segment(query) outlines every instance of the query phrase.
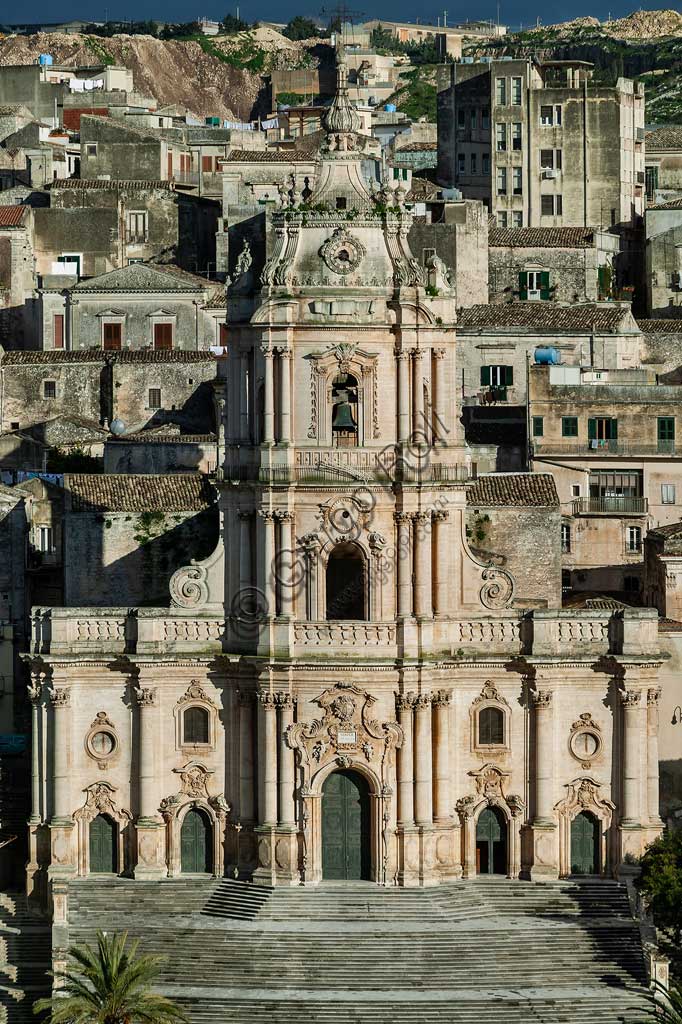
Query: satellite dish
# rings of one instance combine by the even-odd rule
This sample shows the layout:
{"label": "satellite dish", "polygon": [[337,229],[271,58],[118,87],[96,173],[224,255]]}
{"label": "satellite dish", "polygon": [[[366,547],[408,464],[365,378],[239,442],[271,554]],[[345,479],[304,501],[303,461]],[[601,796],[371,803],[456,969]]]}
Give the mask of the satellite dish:
{"label": "satellite dish", "polygon": [[125,431],[125,424],[120,418],[116,418],[111,421],[110,428],[111,433],[117,436],[122,435]]}

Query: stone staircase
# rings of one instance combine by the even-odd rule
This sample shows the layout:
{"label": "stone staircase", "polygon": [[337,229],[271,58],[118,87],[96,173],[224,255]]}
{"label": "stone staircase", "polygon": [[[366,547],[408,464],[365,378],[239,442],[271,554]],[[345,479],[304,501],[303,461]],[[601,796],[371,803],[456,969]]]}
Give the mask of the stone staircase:
{"label": "stone staircase", "polygon": [[49,922],[28,912],[24,894],[0,892],[0,1024],[21,1024],[38,1019],[31,1013],[34,1000],[50,993],[51,981],[47,973],[51,965],[51,931]]}
{"label": "stone staircase", "polygon": [[168,956],[159,987],[186,1008],[191,1024],[298,1024],[303,1020],[321,1024],[481,1024],[611,1024],[641,1021],[646,981],[639,931],[631,916],[626,888],[615,882],[595,881],[536,884],[484,878],[425,890],[381,889],[369,883],[323,885],[318,888],[262,889],[243,882],[191,879],[139,882],[100,878],[74,882],[69,885],[69,942],[92,941],[97,929],[126,930],[140,939],[141,949]]}

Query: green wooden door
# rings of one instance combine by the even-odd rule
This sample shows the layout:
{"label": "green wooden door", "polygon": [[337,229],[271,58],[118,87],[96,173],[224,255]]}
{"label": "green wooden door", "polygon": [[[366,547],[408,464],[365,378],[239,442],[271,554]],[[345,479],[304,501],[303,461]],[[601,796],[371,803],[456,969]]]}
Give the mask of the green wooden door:
{"label": "green wooden door", "polygon": [[482,874],[507,874],[507,825],[503,815],[497,808],[489,807],[484,809],[478,819],[476,831],[476,837],[478,872]]}
{"label": "green wooden door", "polygon": [[183,873],[212,873],[211,838],[211,826],[205,814],[193,807],[186,815],[183,821],[181,833],[181,869]]}
{"label": "green wooden door", "polygon": [[328,777],[323,787],[322,810],[322,866],[324,879],[370,879],[371,864],[369,820],[369,792],[365,780],[353,771],[336,771]]}
{"label": "green wooden door", "polygon": [[580,812],[573,821],[571,825],[571,873],[584,875],[599,874],[599,829],[597,820],[590,814],[586,812]]}
{"label": "green wooden door", "polygon": [[89,849],[90,873],[117,873],[117,828],[115,822],[110,818],[104,815],[99,815],[91,821],[89,831]]}

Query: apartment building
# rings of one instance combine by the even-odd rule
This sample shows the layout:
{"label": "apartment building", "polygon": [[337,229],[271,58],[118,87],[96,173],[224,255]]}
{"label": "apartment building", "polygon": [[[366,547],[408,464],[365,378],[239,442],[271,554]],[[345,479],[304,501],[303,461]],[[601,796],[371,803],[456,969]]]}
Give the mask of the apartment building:
{"label": "apartment building", "polygon": [[679,521],[682,498],[682,470],[679,415],[680,385],[659,383],[657,374],[647,369],[597,369],[590,366],[530,366],[528,389],[528,418],[531,469],[537,472],[553,472],[562,507],[562,552],[564,585],[576,590],[641,592],[644,540],[647,530]]}
{"label": "apartment building", "polygon": [[645,200],[644,127],[644,87],[621,77],[614,88],[596,83],[592,64],[580,61],[502,60],[453,64],[438,94],[438,180],[441,185],[458,187],[465,197],[483,199],[500,228],[578,226],[617,230],[638,227]]}

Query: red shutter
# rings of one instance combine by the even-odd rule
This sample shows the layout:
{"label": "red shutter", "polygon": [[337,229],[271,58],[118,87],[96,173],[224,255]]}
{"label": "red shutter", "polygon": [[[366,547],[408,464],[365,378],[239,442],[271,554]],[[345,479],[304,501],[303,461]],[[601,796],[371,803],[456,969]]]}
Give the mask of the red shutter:
{"label": "red shutter", "polygon": [[173,346],[173,327],[172,323],[154,323],[154,350],[171,350]]}
{"label": "red shutter", "polygon": [[53,320],[53,329],[54,349],[64,349],[64,314],[55,314]]}
{"label": "red shutter", "polygon": [[212,165],[213,161],[211,156],[202,156],[202,172],[211,172],[213,168]]}
{"label": "red shutter", "polygon": [[169,151],[167,155],[167,174],[169,180],[173,177],[173,156],[172,151]]}
{"label": "red shutter", "polygon": [[227,346],[228,342],[228,325],[222,322],[219,326],[219,344],[222,346]]}
{"label": "red shutter", "polygon": [[122,340],[122,325],[119,323],[104,323],[103,328],[103,346],[105,350],[113,350],[117,351],[121,350]]}

